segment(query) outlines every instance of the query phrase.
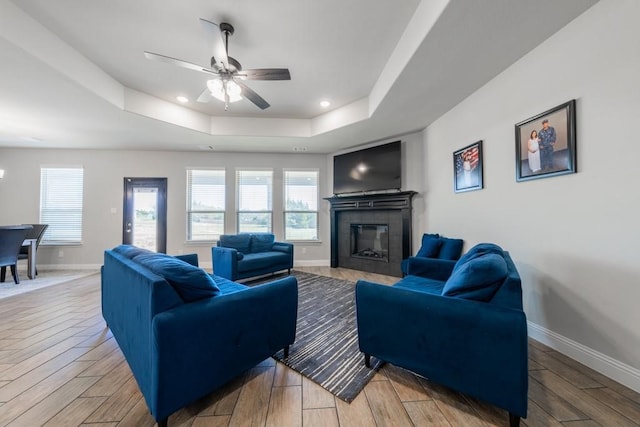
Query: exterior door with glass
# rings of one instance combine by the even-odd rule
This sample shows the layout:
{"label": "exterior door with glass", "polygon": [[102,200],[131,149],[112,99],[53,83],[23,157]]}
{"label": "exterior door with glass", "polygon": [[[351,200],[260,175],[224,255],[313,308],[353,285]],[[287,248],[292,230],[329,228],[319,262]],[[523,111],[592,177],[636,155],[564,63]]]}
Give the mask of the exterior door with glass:
{"label": "exterior door with glass", "polygon": [[128,244],[158,252],[166,253],[167,199],[167,178],[124,178],[123,236],[123,244]]}

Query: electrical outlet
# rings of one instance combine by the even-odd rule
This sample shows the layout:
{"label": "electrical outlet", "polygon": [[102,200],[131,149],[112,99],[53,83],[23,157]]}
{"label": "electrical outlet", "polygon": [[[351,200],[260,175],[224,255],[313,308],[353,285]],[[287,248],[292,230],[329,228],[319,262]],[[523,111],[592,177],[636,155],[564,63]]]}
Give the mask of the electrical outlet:
{"label": "electrical outlet", "polygon": [[303,255],[306,254],[306,250],[307,248],[306,247],[302,247],[302,253]]}
{"label": "electrical outlet", "polygon": [[63,258],[64,256],[64,252],[61,250],[59,250],[58,255],[59,258]]}

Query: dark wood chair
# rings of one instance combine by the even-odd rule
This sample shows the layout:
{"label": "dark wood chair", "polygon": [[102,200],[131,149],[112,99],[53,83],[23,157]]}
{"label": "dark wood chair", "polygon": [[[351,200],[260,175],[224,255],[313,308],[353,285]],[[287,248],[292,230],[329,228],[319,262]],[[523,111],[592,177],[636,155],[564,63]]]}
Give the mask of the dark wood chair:
{"label": "dark wood chair", "polygon": [[[27,234],[26,239],[36,239],[36,253],[38,248],[46,230],[48,228],[48,224],[22,224],[25,226],[31,225],[33,227]],[[18,260],[28,259],[28,246],[22,246],[18,255]],[[36,275],[38,274],[37,267],[36,268]]]}
{"label": "dark wood chair", "polygon": [[17,269],[18,255],[23,242],[26,238],[27,234],[33,227],[29,225],[22,225],[18,226],[0,226],[0,282],[4,282],[6,275],[6,267],[9,266],[15,283],[20,284]]}

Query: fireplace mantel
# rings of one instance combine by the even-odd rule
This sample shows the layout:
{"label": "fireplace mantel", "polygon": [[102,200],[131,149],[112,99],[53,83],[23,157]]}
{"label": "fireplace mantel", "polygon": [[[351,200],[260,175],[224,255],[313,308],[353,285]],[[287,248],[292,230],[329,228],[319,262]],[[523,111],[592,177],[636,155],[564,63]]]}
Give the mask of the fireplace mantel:
{"label": "fireplace mantel", "polygon": [[370,269],[365,265],[361,267],[347,266],[353,268],[390,275],[401,276],[400,262],[411,255],[411,247],[412,199],[417,192],[413,191],[403,191],[401,192],[337,196],[325,198],[331,205],[330,215],[331,223],[331,267],[344,267],[340,261],[341,257],[339,248],[340,238],[344,238],[345,233],[340,233],[339,226],[340,215],[347,212],[352,216],[358,212],[362,213],[360,221],[367,222],[367,214],[374,215],[382,213],[397,215],[400,226],[389,231],[401,240],[401,254],[397,254],[390,262],[386,269],[381,269],[380,263],[373,262]]}

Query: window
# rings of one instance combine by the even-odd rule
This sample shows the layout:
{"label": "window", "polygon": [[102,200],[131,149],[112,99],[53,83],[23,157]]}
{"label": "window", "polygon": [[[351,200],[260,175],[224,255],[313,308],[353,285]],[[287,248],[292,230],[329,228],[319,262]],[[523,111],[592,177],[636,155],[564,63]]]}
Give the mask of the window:
{"label": "window", "polygon": [[237,170],[237,187],[238,195],[237,199],[238,207],[238,217],[237,226],[238,232],[271,232],[272,228],[272,194],[273,170]]}
{"label": "window", "polygon": [[82,236],[83,192],[83,167],[73,167],[42,167],[41,172],[40,209],[40,223],[49,225],[42,239],[42,244],[81,244]]}
{"label": "window", "polygon": [[318,240],[318,180],[319,172],[316,170],[285,170],[284,174],[285,210],[284,214],[285,226],[285,240]]}
{"label": "window", "polygon": [[188,169],[187,174],[187,241],[210,241],[218,239],[220,235],[224,233],[225,207],[225,169],[207,170],[198,170]]}

